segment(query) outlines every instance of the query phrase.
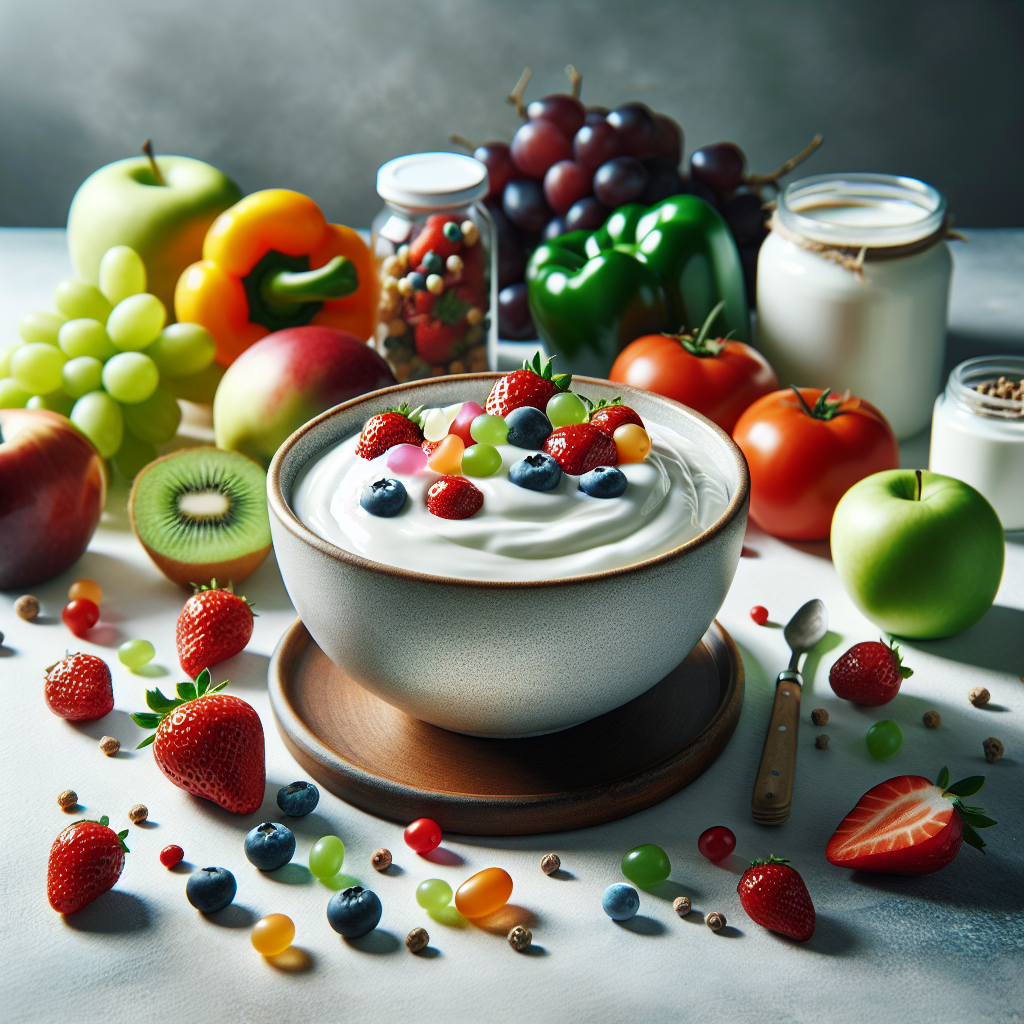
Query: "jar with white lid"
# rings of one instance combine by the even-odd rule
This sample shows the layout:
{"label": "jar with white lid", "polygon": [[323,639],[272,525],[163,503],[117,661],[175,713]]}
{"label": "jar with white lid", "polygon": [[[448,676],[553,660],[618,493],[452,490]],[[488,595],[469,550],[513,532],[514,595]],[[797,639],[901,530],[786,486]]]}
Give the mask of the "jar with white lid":
{"label": "jar with white lid", "polygon": [[401,382],[448,374],[483,371],[497,366],[497,287],[495,231],[492,218],[483,203],[489,188],[487,168],[479,161],[460,154],[439,152],[405,155],[382,165],[377,174],[377,191],[387,204],[372,223],[372,248],[380,270],[382,287],[374,343]]}
{"label": "jar with white lid", "polygon": [[980,492],[994,507],[1006,531],[1024,529],[1024,357],[994,356],[970,359],[956,367],[950,375],[945,390],[935,401],[932,423],[929,470],[965,481]]}
{"label": "jar with white lid", "polygon": [[879,407],[900,439],[911,437],[928,426],[933,400],[940,389],[952,262],[945,240],[948,232],[946,201],[936,189],[915,179],[881,174],[820,175],[792,183],[779,195],[769,234],[759,253],[757,279],[757,342],[784,383],[847,390]]}

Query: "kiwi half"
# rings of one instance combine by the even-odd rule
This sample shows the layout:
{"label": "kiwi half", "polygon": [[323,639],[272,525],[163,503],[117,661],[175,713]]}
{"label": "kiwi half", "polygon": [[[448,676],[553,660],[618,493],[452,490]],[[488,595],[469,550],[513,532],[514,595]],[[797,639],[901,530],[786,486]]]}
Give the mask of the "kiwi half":
{"label": "kiwi half", "polygon": [[262,467],[244,455],[211,447],[180,449],[149,464],[135,478],[127,508],[134,533],[160,570],[172,581],[187,588],[193,583],[208,583],[211,578],[240,582],[257,570],[272,549],[266,497],[266,475]]}

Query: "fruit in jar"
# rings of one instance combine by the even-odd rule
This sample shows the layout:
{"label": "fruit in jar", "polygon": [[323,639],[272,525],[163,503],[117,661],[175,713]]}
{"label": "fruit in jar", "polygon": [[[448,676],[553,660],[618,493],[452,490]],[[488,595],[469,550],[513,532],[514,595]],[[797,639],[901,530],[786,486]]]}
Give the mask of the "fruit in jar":
{"label": "fruit in jar", "polygon": [[903,665],[901,652],[895,642],[886,643],[882,640],[858,643],[845,652],[833,665],[829,674],[830,686],[838,697],[866,706],[880,706],[889,702],[898,694],[902,681],[913,674],[913,670]]}
{"label": "fruit in jar", "polygon": [[296,781],[280,789],[277,794],[277,804],[284,814],[293,817],[305,816],[314,810],[319,801],[319,791],[314,784],[304,781]]}
{"label": "fruit in jar", "polygon": [[629,851],[622,859],[621,868],[623,874],[633,883],[643,888],[652,888],[658,886],[668,878],[671,870],[669,858],[662,848],[653,844],[644,844]]}
{"label": "fruit in jar", "polygon": [[44,691],[44,699],[49,709],[58,716],[70,721],[92,721],[105,717],[114,707],[110,669],[103,660],[93,655],[82,653],[68,654],[59,662],[47,669]]}
{"label": "fruit in jar", "polygon": [[868,476],[849,489],[838,504],[831,531],[832,556],[840,579],[848,594],[869,619],[893,635],[927,639],[958,634],[978,621],[992,605],[1002,577],[1005,547],[1000,519],[985,498],[966,483],[928,471],[893,469]]}
{"label": "fruit in jar", "polygon": [[264,822],[249,831],[244,840],[244,851],[247,859],[261,871],[274,871],[288,863],[295,851],[296,839],[290,829],[278,823]]}
{"label": "fruit in jar", "polygon": [[122,873],[128,849],[124,841],[128,834],[128,829],[116,834],[109,826],[109,818],[105,815],[98,821],[78,821],[62,830],[52,844],[49,854],[47,872],[47,894],[50,905],[57,913],[74,914],[114,886]]}
{"label": "fruit in jar", "polygon": [[440,826],[430,818],[420,818],[411,823],[404,831],[404,839],[408,846],[416,852],[422,854],[430,852],[438,847],[443,837]]}
{"label": "fruit in jar", "polygon": [[865,739],[866,746],[870,755],[877,760],[884,760],[896,753],[901,747],[903,740],[902,732],[897,722],[890,720],[884,720],[875,723],[868,729]]}
{"label": "fruit in jar", "polygon": [[0,409],[0,538],[0,589],[25,588],[48,580],[69,568],[83,553],[99,521],[106,497],[106,477],[101,458],[92,444],[62,416],[45,410]]}
{"label": "fruit in jar", "polygon": [[827,539],[838,502],[853,485],[877,472],[894,468],[900,463],[896,438],[881,411],[861,398],[833,396],[830,390],[791,387],[762,396],[742,413],[732,435],[747,460],[751,478],[750,517],[760,528],[775,536],[806,541]]}
{"label": "fruit in jar", "polygon": [[507,904],[513,889],[513,879],[503,868],[491,867],[478,872],[465,881],[458,889],[455,896],[455,907],[465,917],[471,919],[484,917],[495,912]]}
{"label": "fruit in jar", "polygon": [[357,938],[370,933],[376,928],[382,915],[382,905],[376,894],[359,886],[352,886],[334,894],[328,903],[327,916],[330,926],[337,932],[346,938]]}
{"label": "fruit in jar", "polygon": [[630,886],[620,883],[616,883],[608,887],[602,895],[602,909],[612,920],[619,921],[629,920],[635,916],[639,908],[639,896],[636,890]]}
{"label": "fruit in jar", "polygon": [[538,452],[514,463],[509,469],[509,480],[518,486],[537,491],[548,491],[557,487],[562,478],[562,470],[558,463],[552,456]]}
{"label": "fruit in jar", "polygon": [[625,491],[628,481],[624,474],[616,468],[611,466],[598,466],[580,475],[579,488],[591,497],[600,498],[614,498],[620,496]]}
{"label": "fruit in jar", "polygon": [[186,897],[191,905],[204,914],[215,914],[232,903],[237,891],[237,884],[234,876],[228,869],[221,867],[206,867],[190,874],[186,886]]}
{"label": "fruit in jar", "polygon": [[714,863],[718,863],[732,854],[736,846],[736,837],[730,829],[724,826],[712,826],[704,831],[698,838],[697,844],[700,854]]}
{"label": "fruit in jar", "polygon": [[99,608],[95,603],[85,598],[80,598],[67,603],[62,611],[62,621],[76,637],[83,638],[99,619]]}
{"label": "fruit in jar", "polygon": [[564,472],[571,475],[580,476],[599,466],[614,467],[618,461],[618,453],[613,439],[593,425],[589,424],[573,424],[555,429],[544,442],[544,451],[557,461]]}
{"label": "fruit in jar", "polygon": [[214,448],[199,447],[178,450],[149,464],[135,479],[127,509],[134,533],[160,570],[174,582],[184,587],[216,577],[241,582],[255,571],[269,555],[271,541],[266,502],[266,476],[260,465],[243,455]]}
{"label": "fruit in jar", "polygon": [[359,505],[370,514],[379,517],[392,517],[400,513],[405,506],[407,499],[407,493],[403,484],[395,478],[383,478],[364,486],[360,494]]}
{"label": "fruit in jar", "polygon": [[191,678],[197,677],[202,671],[240,653],[248,643],[252,635],[254,620],[251,608],[246,598],[235,594],[231,583],[226,587],[218,587],[216,579],[212,579],[210,585],[196,585],[194,594],[186,602],[176,621],[175,640],[181,669]]}
{"label": "fruit in jar", "polygon": [[743,874],[738,885],[740,902],[749,917],[759,925],[798,941],[806,941],[813,935],[816,923],[816,915],[809,892],[799,873],[789,865],[787,860],[770,856],[767,861],[755,860]]}

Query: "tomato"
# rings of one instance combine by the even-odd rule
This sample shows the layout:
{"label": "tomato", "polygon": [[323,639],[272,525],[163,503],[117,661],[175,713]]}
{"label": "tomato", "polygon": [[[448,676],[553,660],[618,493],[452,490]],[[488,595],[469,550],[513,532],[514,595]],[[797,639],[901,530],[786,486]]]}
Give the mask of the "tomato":
{"label": "tomato", "polygon": [[789,389],[779,390],[759,399],[742,414],[732,435],[746,457],[751,477],[750,518],[763,530],[781,538],[807,541],[828,539],[833,512],[844,493],[859,480],[874,473],[899,467],[899,453],[896,438],[882,413],[870,403],[856,397],[840,398],[815,388]]}

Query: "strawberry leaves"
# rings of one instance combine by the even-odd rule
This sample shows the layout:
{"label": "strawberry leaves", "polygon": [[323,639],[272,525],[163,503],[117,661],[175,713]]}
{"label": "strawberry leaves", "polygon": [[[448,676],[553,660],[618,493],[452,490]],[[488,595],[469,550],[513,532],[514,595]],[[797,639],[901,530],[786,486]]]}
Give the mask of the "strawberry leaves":
{"label": "strawberry leaves", "polygon": [[[228,679],[211,686],[212,679],[209,669],[205,668],[193,682],[184,682],[176,685],[176,697],[172,698],[164,695],[159,688],[147,691],[146,702],[151,712],[134,713],[130,716],[134,722],[142,728],[155,730],[166,717],[177,708],[202,696],[221,692],[228,684]],[[141,749],[154,742],[155,732],[140,743],[135,749]]]}
{"label": "strawberry leaves", "polygon": [[522,369],[530,371],[543,379],[551,381],[561,392],[567,390],[572,379],[572,374],[561,374],[553,375],[552,366],[552,359],[542,360],[538,350],[531,360],[524,360]]}
{"label": "strawberry leaves", "polygon": [[[109,827],[109,816],[104,815],[97,821],[94,819],[81,819],[71,824],[77,824],[85,822],[95,823],[105,827]],[[130,831],[126,829],[116,834],[122,849],[125,853],[129,853],[130,851],[125,842],[126,838]]]}
{"label": "strawberry leaves", "polygon": [[950,785],[948,768],[944,766],[936,781],[936,785],[943,790],[943,795],[952,798],[953,806],[963,822],[963,841],[982,852],[986,845],[975,829],[993,827],[997,822],[985,814],[983,808],[968,806],[962,803],[961,798],[970,796],[980,791],[986,779],[981,776],[972,776]]}
{"label": "strawberry leaves", "polygon": [[[897,668],[903,679],[908,678],[914,674],[913,669],[903,665],[902,660],[903,656],[899,647],[893,639],[890,639],[888,646],[892,652]],[[885,639],[880,637],[880,642],[885,644]]]}

